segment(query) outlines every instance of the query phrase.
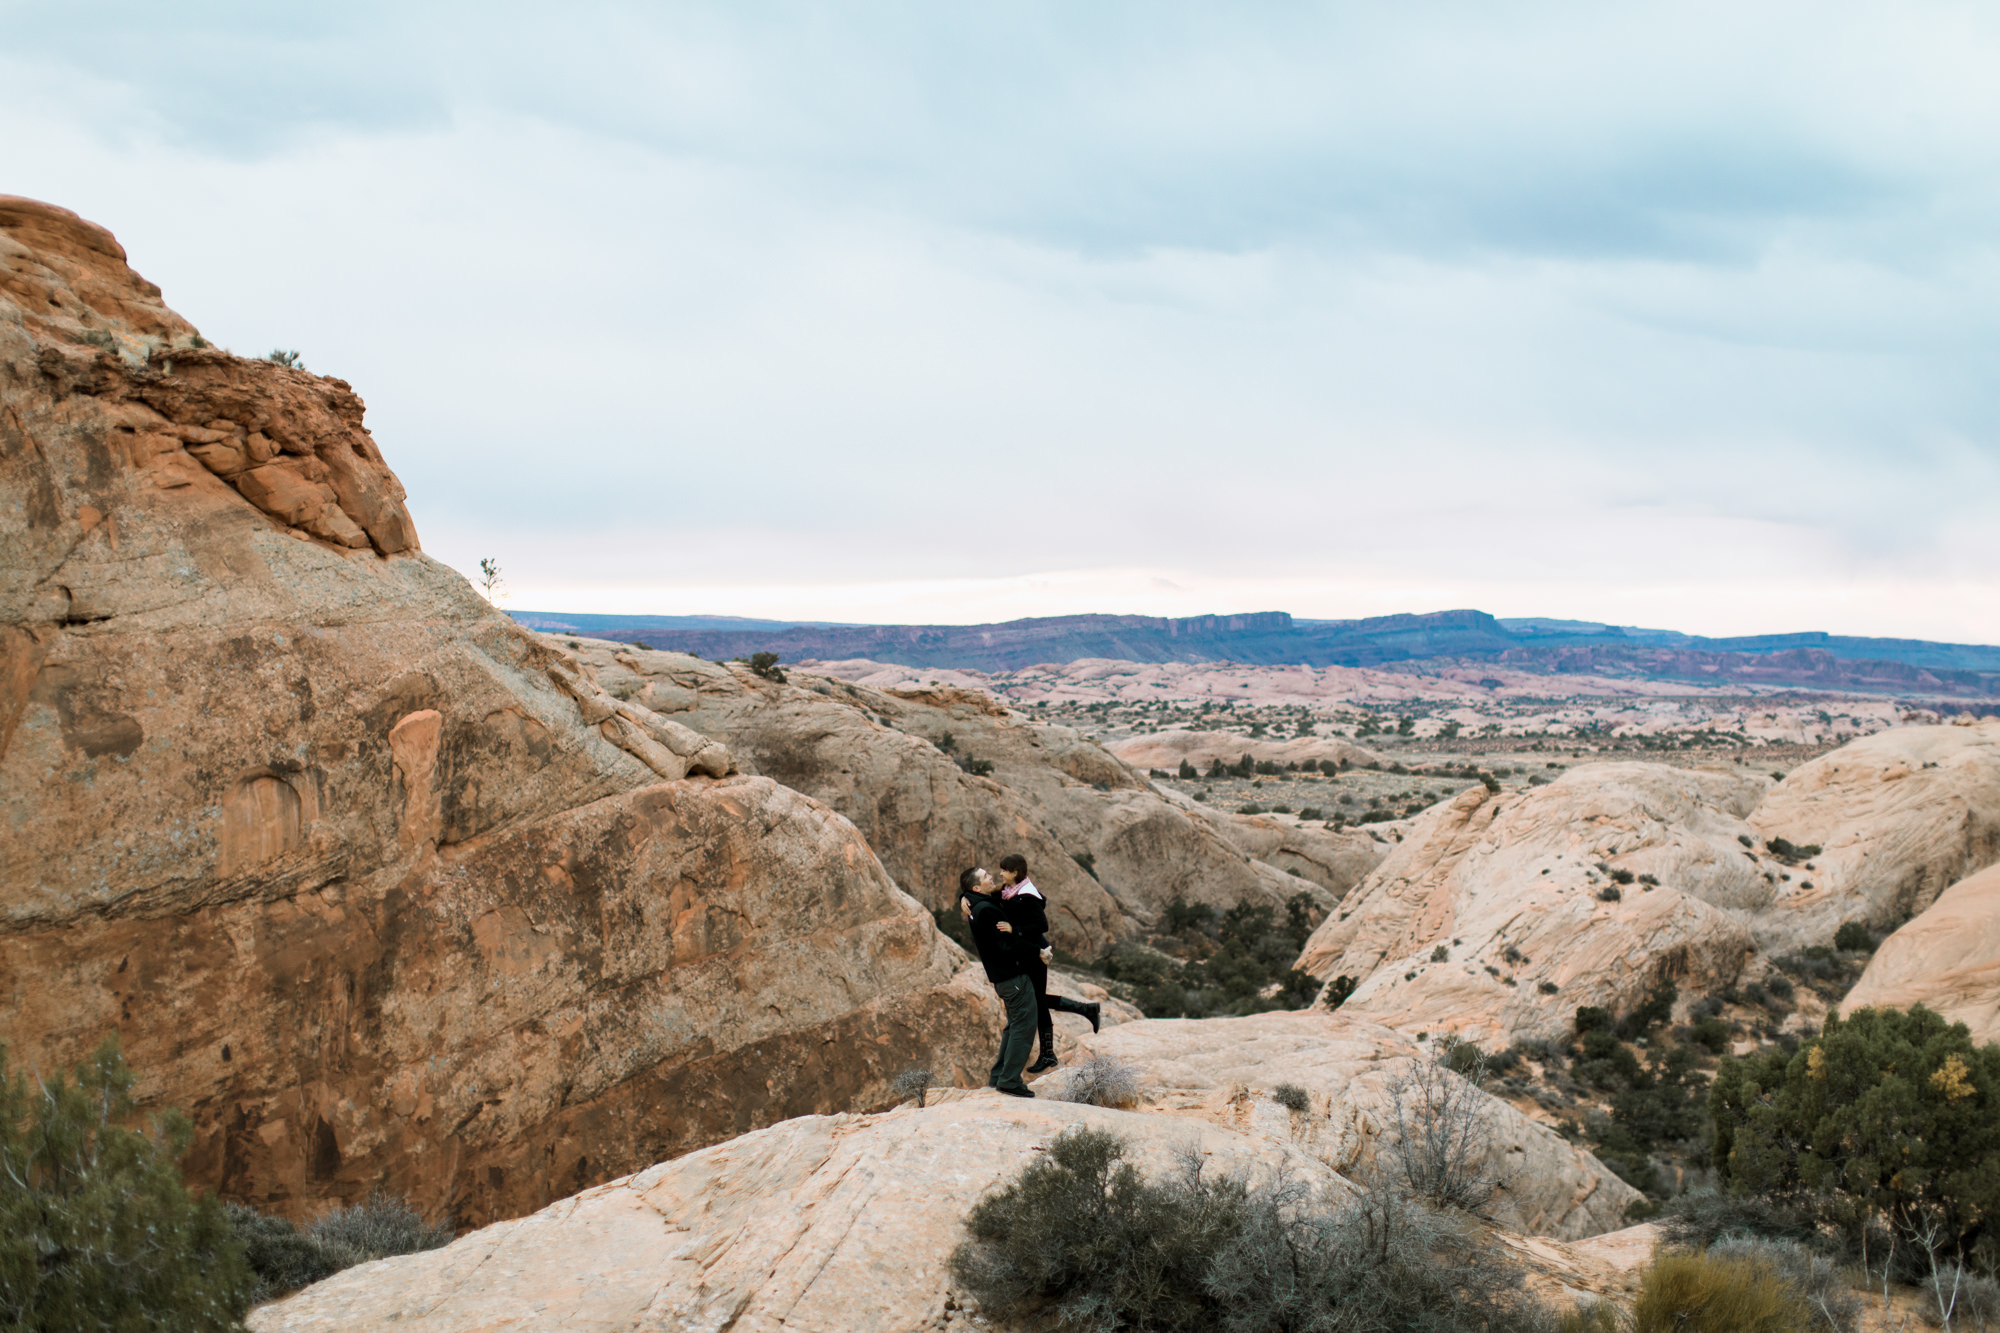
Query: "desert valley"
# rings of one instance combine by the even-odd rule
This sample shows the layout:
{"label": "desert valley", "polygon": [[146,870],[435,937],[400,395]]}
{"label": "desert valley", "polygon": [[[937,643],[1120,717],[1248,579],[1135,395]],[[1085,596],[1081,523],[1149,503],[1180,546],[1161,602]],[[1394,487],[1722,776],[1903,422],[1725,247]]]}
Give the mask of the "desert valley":
{"label": "desert valley", "polygon": [[[1146,1180],[1201,1169],[1339,1219],[1401,1195],[1438,1113],[1467,1131],[1450,1167],[1487,1187],[1426,1243],[1497,1267],[1551,1312],[1629,1308],[1659,1245],[1688,1233],[1689,1201],[1744,1188],[1714,1129],[1745,1069],[1805,1068],[1836,1011],[1925,1009],[2000,1041],[2000,675],[1971,647],[1958,665],[1798,647],[1493,643],[1531,630],[1457,618],[1381,630],[1255,623],[1264,655],[1314,634],[1320,661],[1174,660],[1129,625],[1111,655],[895,661],[894,635],[788,643],[773,629],[678,648],[614,626],[504,613],[429,555],[355,385],[210,345],[97,225],[50,203],[0,197],[0,802],[5,804],[1,1034],[9,1077],[85,1066],[113,1035],[141,1114],[185,1114],[184,1181],[274,1235],[385,1197],[439,1232],[416,1253],[366,1254],[302,1288],[264,1275],[253,1330],[1021,1329],[967,1223],[1034,1165],[1113,1138]],[[1102,1005],[1102,1026],[1058,1016],[1060,1066],[1036,1078],[1034,1108],[985,1087],[1003,1013],[956,911],[962,869],[1021,853],[1050,903],[1053,991]],[[1955,1055],[1940,1097],[2000,1117],[1992,1070]],[[1909,1285],[1866,1317],[1895,1328],[1917,1301]]]}

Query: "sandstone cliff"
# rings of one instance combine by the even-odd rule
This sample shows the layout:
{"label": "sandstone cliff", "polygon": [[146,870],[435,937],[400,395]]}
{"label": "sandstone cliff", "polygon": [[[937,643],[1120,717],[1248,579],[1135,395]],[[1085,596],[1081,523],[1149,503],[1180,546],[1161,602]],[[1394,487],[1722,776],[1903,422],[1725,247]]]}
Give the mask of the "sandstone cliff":
{"label": "sandstone cliff", "polygon": [[1402,1029],[1444,1031],[1486,1043],[1565,1035],[1582,1004],[1626,1011],[1665,979],[1688,995],[1726,987],[1755,956],[1829,943],[1841,923],[1855,919],[1881,925],[1929,904],[1949,880],[2000,859],[2000,723],[1903,728],[1858,740],[1796,770],[1782,781],[1640,763],[1582,765],[1547,786],[1524,793],[1467,792],[1418,818],[1407,836],[1306,944],[1299,966],[1324,979],[1346,974],[1360,982],[1347,1005]]}
{"label": "sandstone cliff", "polygon": [[0,873],[0,1035],[17,1067],[51,1069],[118,1031],[147,1104],[185,1107],[197,1124],[190,1175],[232,1197],[287,1210],[384,1187],[468,1223],[528,1210],[592,1182],[781,1117],[866,1103],[912,1058],[950,1072],[987,1057],[992,1002],[983,985],[952,983],[963,962],[842,817],[764,777],[736,776],[726,747],[598,689],[568,659],[494,612],[455,574],[422,555],[396,480],[363,425],[361,401],[343,382],[209,348],[130,267],[110,234],[58,208],[0,199],[0,814],[8,830]]}
{"label": "sandstone cliff", "polygon": [[1375,863],[1375,844],[1365,837],[1246,824],[1154,786],[1072,728],[1035,723],[983,693],[943,687],[880,691],[793,670],[785,683],[760,677],[745,666],[561,635],[545,635],[546,643],[571,649],[609,695],[641,705],[728,746],[742,766],[824,801],[852,820],[902,887],[934,908],[951,905],[961,869],[1019,850],[1048,894],[1056,941],[1071,952],[1094,957],[1132,923],[1151,923],[1175,895],[1223,907],[1245,900],[1279,902],[1303,890],[1329,905]]}

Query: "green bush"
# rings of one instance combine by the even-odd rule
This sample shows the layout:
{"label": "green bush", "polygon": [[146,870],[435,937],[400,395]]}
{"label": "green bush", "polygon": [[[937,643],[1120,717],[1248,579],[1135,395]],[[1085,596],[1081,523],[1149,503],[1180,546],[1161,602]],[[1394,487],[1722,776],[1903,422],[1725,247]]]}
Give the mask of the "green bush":
{"label": "green bush", "polygon": [[0,1329],[53,1333],[140,1330],[236,1330],[253,1291],[253,1277],[221,1204],[213,1196],[191,1197],[176,1166],[192,1140],[191,1125],[178,1111],[163,1114],[151,1134],[127,1127],[137,1110],[131,1094],[134,1079],[111,1036],[69,1077],[59,1070],[32,1090],[19,1074],[10,1076],[0,1047]]}
{"label": "green bush", "polygon": [[1920,1005],[1906,1011],[1862,1009],[1845,1018],[1831,1014],[1821,1035],[1788,1054],[1781,1051],[1723,1063],[1710,1090],[1709,1107],[1714,1120],[1714,1159],[1735,1189],[1766,1195],[1802,1193],[1832,1200],[1907,1234],[1932,1217],[1942,1223],[1944,1250],[1964,1254],[1990,1234],[2000,1197],[2000,1045],[1975,1046],[1965,1025],[1950,1023]]}
{"label": "green bush", "polygon": [[1837,951],[1873,953],[1877,946],[1876,938],[1864,923],[1853,921],[1841,924],[1834,938],[1833,946]]}
{"label": "green bush", "polygon": [[1645,1273],[1633,1313],[1633,1333],[1813,1333],[1815,1315],[1804,1299],[1767,1262],[1738,1258],[1714,1258],[1703,1254],[1669,1254],[1661,1255]]}
{"label": "green bush", "polygon": [[227,1206],[229,1221],[257,1280],[251,1303],[273,1299],[366,1261],[438,1248],[451,1242],[455,1234],[448,1224],[427,1224],[409,1203],[378,1191],[365,1202],[327,1212],[301,1230],[282,1219],[263,1215],[238,1203]]}
{"label": "green bush", "polygon": [[785,683],[788,677],[779,665],[780,657],[776,652],[761,651],[751,655],[748,659],[748,664],[754,674],[777,683]]}
{"label": "green bush", "polygon": [[1256,1190],[1240,1178],[1208,1171],[1199,1152],[1183,1154],[1175,1172],[1160,1182],[1147,1181],[1126,1159],[1126,1144],[1106,1131],[1077,1127],[1063,1133],[1014,1180],[976,1205],[966,1223],[969,1237],[951,1257],[952,1273],[994,1323],[1108,1333],[1126,1329],[1178,1333],[1269,1333],[1309,1329],[1422,1329],[1440,1333],[1479,1329],[1502,1333],[1547,1327],[1554,1317],[1521,1290],[1519,1269],[1475,1229],[1382,1190],[1338,1211],[1315,1206],[1282,1185]]}

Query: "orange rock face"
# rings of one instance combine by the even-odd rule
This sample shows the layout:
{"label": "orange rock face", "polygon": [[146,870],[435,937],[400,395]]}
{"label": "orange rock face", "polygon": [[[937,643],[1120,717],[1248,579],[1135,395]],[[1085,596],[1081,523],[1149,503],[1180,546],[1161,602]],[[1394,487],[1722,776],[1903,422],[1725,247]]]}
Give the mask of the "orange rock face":
{"label": "orange rock face", "polygon": [[989,1060],[994,1006],[986,987],[953,980],[964,963],[839,814],[765,778],[735,777],[728,749],[644,707],[607,696],[564,656],[498,615],[455,574],[422,555],[397,482],[362,425],[362,402],[342,382],[204,347],[103,230],[48,205],[0,200],[0,1034],[16,1067],[50,1069],[118,1031],[147,1105],[185,1108],[198,1127],[190,1174],[228,1196],[298,1213],[384,1187],[469,1224],[523,1212],[586,1185],[785,1116],[877,1104],[904,1065],[928,1060],[947,1080]]}

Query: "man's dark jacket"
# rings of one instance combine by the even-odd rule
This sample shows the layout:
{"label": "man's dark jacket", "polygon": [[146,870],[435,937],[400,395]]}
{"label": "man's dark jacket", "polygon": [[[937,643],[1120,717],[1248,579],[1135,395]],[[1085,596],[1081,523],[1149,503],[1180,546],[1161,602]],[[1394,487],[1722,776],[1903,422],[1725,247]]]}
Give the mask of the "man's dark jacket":
{"label": "man's dark jacket", "polygon": [[[971,908],[970,929],[982,963],[990,982],[997,984],[1029,974],[1028,959],[1033,952],[1020,941],[1020,935],[1001,932],[997,928],[1008,916],[1002,903],[993,895],[966,894]],[[1019,933],[1022,927],[1015,925],[1014,930]]]}

